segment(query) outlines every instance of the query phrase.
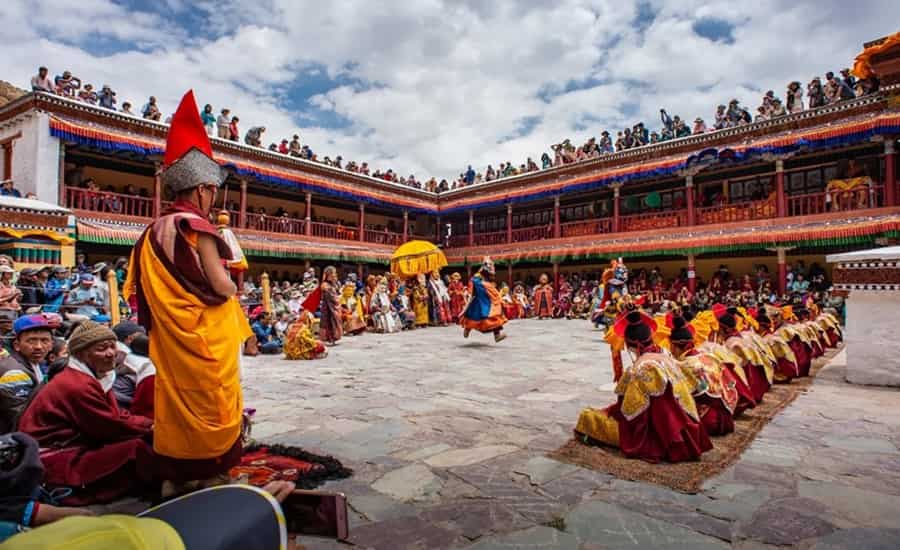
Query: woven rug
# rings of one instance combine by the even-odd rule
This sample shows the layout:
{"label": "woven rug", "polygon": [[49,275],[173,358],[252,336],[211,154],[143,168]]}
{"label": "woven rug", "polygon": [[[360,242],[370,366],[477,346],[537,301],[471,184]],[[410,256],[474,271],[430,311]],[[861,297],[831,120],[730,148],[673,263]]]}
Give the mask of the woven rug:
{"label": "woven rug", "polygon": [[229,471],[230,477],[234,480],[261,487],[273,481],[290,481],[295,483],[298,489],[314,489],[328,480],[345,478],[352,475],[352,470],[346,468],[336,459],[332,457],[315,455],[299,448],[279,445],[268,445],[254,444],[245,448],[240,464]]}
{"label": "woven rug", "polygon": [[762,403],[735,419],[735,431],[728,435],[711,438],[714,446],[713,450],[704,453],[698,461],[675,463],[649,463],[639,459],[625,458],[617,448],[587,445],[574,438],[547,456],[556,460],[608,473],[622,479],[649,482],[665,486],[684,493],[697,493],[706,480],[716,475],[735,463],[757,434],[770,420],[810,386],[816,375],[842,348],[836,350],[828,350],[825,355],[814,361],[808,377],[795,379],[788,384],[776,384],[766,393]]}

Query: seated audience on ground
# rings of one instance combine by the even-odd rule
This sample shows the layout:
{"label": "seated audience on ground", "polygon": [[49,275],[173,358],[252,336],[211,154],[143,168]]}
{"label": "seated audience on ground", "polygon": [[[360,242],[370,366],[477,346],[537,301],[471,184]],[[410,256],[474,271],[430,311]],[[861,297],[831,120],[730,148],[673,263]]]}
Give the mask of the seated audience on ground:
{"label": "seated audience on ground", "polygon": [[26,404],[36,391],[44,382],[44,374],[45,360],[52,347],[53,341],[53,331],[61,323],[57,316],[38,314],[20,317],[13,324],[14,336],[8,356],[0,359],[0,434],[15,431],[18,420]]}

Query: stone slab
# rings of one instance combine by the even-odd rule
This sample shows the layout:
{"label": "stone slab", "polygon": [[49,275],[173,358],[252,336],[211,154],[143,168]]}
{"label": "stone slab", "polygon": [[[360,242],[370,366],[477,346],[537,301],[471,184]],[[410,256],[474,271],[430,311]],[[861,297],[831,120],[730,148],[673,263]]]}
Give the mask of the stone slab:
{"label": "stone slab", "polygon": [[422,500],[430,498],[437,494],[442,485],[441,479],[434,475],[427,466],[420,464],[413,464],[387,473],[372,484],[372,488],[401,501]]}
{"label": "stone slab", "polygon": [[443,452],[425,459],[425,463],[432,467],[449,468],[474,464],[485,461],[498,456],[518,451],[518,448],[510,445],[489,445],[487,446],[477,447],[466,449],[456,449]]}
{"label": "stone slab", "polygon": [[547,526],[536,526],[528,529],[507,534],[494,536],[483,539],[468,547],[469,550],[519,550],[549,548],[564,550],[579,550],[579,540],[573,535]]}
{"label": "stone slab", "polygon": [[845,526],[895,528],[900,524],[900,496],[892,495],[874,491],[860,489],[836,483],[827,483],[815,481],[801,481],[798,485],[798,495],[818,502],[828,509],[830,518],[834,521]]}
{"label": "stone slab", "polygon": [[580,468],[541,456],[537,456],[529,460],[523,465],[514,469],[513,471],[527,476],[533,485],[541,485],[579,470]]}

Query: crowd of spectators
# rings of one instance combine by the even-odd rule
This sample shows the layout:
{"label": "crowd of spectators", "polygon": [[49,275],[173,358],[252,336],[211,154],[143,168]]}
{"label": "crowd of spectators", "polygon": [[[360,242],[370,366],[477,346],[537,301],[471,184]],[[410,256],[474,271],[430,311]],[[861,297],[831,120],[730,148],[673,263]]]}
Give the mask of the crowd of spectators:
{"label": "crowd of spectators", "polygon": [[[483,172],[477,171],[470,166],[452,182],[433,178],[422,181],[413,174],[404,177],[392,169],[372,169],[367,162],[346,161],[339,155],[334,157],[317,155],[309,145],[302,144],[298,134],[264,146],[266,126],[252,126],[245,132],[243,141],[247,145],[294,157],[405,186],[437,193],[600,157],[617,152],[681,138],[772,119],[873,93],[880,87],[877,78],[857,79],[845,67],[838,76],[831,72],[826,73],[824,85],[818,75],[806,85],[807,102],[805,107],[803,87],[798,80],[787,84],[784,102],[771,90],[767,91],[754,115],[736,99],[717,106],[711,127],[700,116],[690,124],[678,115],[671,116],[665,109],[660,109],[660,129],[652,132],[641,122],[617,132],[615,139],[608,130],[601,131],[599,140],[593,136],[580,146],[574,145],[568,138],[550,147],[551,151],[542,153],[539,164],[530,157],[517,166],[510,161],[502,162],[495,168],[489,164]],[[40,67],[37,75],[31,79],[31,90],[57,94],[116,111],[116,92],[106,84],[96,93],[92,85],[65,71],[51,80],[47,67]],[[209,134],[230,141],[240,142],[239,118],[224,107],[217,116],[211,104],[205,104],[201,118]],[[146,104],[136,113],[132,111],[132,104],[126,100],[118,111],[126,114],[160,122],[162,115],[155,97],[150,95]]]}

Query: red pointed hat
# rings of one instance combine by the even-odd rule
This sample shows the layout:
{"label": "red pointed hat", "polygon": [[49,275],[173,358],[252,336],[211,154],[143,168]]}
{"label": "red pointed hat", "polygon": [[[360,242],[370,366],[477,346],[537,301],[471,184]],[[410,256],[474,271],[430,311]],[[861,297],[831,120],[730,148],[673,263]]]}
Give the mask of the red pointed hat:
{"label": "red pointed hat", "polygon": [[169,167],[179,160],[192,149],[196,148],[212,160],[212,151],[209,139],[199,114],[193,91],[189,90],[183,97],[171,121],[167,139],[164,161],[164,166]]}
{"label": "red pointed hat", "polygon": [[192,90],[184,95],[172,119],[168,133],[162,178],[166,186],[176,193],[204,185],[219,185],[224,181],[226,174],[213,158],[210,141],[199,115],[197,106]]}

